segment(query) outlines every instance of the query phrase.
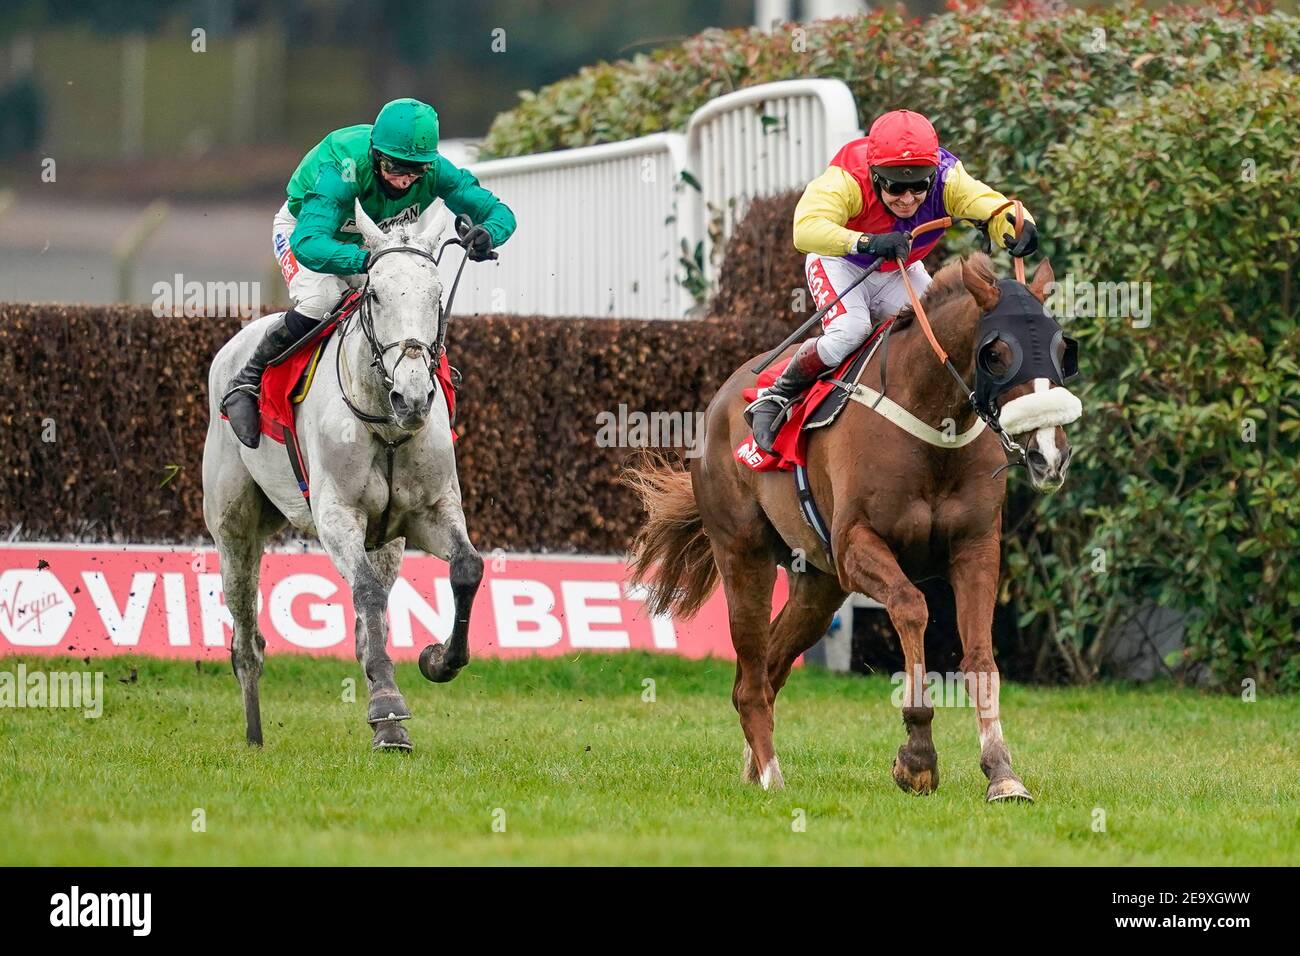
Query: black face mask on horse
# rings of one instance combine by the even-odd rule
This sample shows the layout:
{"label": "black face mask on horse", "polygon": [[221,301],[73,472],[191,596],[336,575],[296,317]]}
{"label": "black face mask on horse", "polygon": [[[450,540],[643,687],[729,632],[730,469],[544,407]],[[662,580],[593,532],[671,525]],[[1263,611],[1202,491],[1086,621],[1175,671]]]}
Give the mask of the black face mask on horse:
{"label": "black face mask on horse", "polygon": [[[1058,322],[1025,285],[1010,279],[998,281],[1001,294],[996,306],[980,318],[977,333],[974,396],[977,407],[987,414],[999,418],[1004,428],[1014,434],[1031,430],[1026,423],[1041,427],[1069,424],[1078,417],[1077,400],[1068,390],[1061,389],[1023,396],[1008,403],[999,414],[995,403],[998,396],[1019,384],[1036,379],[1045,379],[1060,387],[1078,374],[1078,341],[1064,334]],[[1007,345],[1011,354],[1009,365],[995,374],[992,368],[993,346],[1000,341]],[[1047,397],[1052,391],[1063,391],[1063,395]]]}

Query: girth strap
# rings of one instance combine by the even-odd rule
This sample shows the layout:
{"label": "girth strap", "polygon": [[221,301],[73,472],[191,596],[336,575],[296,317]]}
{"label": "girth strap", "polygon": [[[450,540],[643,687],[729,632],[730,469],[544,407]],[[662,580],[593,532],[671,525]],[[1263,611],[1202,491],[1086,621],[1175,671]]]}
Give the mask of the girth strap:
{"label": "girth strap", "polygon": [[796,464],[794,471],[795,486],[801,511],[805,519],[818,536],[832,561],[834,560],[829,531],[815,503],[809,481],[806,467],[802,464]]}

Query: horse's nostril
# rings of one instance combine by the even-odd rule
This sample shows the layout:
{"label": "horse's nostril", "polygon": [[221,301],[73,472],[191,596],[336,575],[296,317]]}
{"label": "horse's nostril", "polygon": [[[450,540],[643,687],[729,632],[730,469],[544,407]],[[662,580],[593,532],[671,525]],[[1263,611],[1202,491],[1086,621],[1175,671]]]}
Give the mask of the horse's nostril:
{"label": "horse's nostril", "polygon": [[407,404],[405,398],[399,393],[394,391],[390,395],[390,400],[395,412],[399,414],[404,414],[407,410]]}
{"label": "horse's nostril", "polygon": [[1036,469],[1045,469],[1047,462],[1045,456],[1036,449],[1030,449],[1026,455],[1030,465]]}

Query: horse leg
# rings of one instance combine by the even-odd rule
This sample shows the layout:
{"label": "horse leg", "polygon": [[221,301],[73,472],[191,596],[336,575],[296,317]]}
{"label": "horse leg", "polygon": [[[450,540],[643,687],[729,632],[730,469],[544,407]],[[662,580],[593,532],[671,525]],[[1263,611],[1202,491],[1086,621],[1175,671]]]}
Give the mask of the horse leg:
{"label": "horse leg", "polygon": [[422,650],[419,660],[420,671],[431,682],[446,682],[454,679],[469,660],[468,634],[472,607],[483,573],[483,560],[469,540],[459,499],[444,498],[431,512],[407,521],[407,535],[413,545],[449,563],[455,610],[455,619],[450,638],[444,643],[431,643]]}
{"label": "horse leg", "polygon": [[999,709],[1000,679],[992,649],[992,626],[1000,560],[999,540],[994,537],[963,544],[954,553],[950,562],[950,579],[954,591],[959,632],[963,649],[962,670],[971,699],[975,701],[981,748],[981,768],[989,781],[985,797],[990,801],[1013,799],[1033,800],[1028,791],[1013,771],[1009,751],[1003,739]]}
{"label": "horse leg", "polygon": [[231,651],[232,668],[241,688],[246,722],[246,740],[250,745],[261,746],[263,742],[260,709],[259,682],[263,669],[265,640],[258,627],[258,591],[262,540],[253,532],[242,536],[221,535],[217,539],[225,604],[232,616],[233,628]]}
{"label": "horse leg", "polygon": [[339,571],[351,588],[357,619],[357,638],[363,670],[369,689],[367,720],[374,730],[373,749],[411,749],[409,738],[397,722],[408,719],[411,714],[396,684],[393,664],[387,652],[387,633],[384,617],[391,582],[397,572],[390,568],[388,586],[365,549],[366,518],[359,510],[327,497],[318,504],[317,532],[320,540]]}
{"label": "horse leg", "polygon": [[[835,578],[810,568],[804,572],[789,573],[790,589],[789,598],[771,625],[767,657],[768,707],[773,710],[776,697],[786,681],[795,660],[825,634],[844,596]],[[747,742],[744,753],[743,777],[748,782],[759,782],[759,771],[751,748]]]}
{"label": "horse leg", "polygon": [[839,606],[843,603],[845,595],[836,578],[810,567],[802,572],[792,572],[788,575],[790,596],[773,624],[767,659],[768,677],[773,700],[785,684],[795,660],[825,635]]}
{"label": "horse leg", "polygon": [[722,547],[715,535],[711,542],[726,594],[731,637],[737,654],[737,668],[732,697],[746,740],[744,779],[762,784],[765,790],[785,786],[772,741],[773,732],[772,693],[768,680],[766,659],[771,613],[771,597],[775,576],[775,563],[763,549],[741,550]]}
{"label": "horse leg", "polygon": [[[380,579],[381,585],[386,593],[390,592],[400,570],[406,539],[398,537],[379,548],[366,553]],[[372,749],[387,749],[410,750],[412,746],[409,736],[398,718],[381,720],[373,723]],[[355,622],[356,656],[365,674],[370,672],[369,648],[362,620],[358,615]],[[367,677],[368,698],[374,702],[374,683]],[[375,669],[382,670],[382,663]]]}
{"label": "horse leg", "polygon": [[906,791],[918,794],[929,794],[938,788],[939,780],[937,755],[933,745],[931,727],[934,711],[925,685],[924,632],[928,617],[928,608],[921,592],[905,577],[890,547],[864,523],[851,526],[837,550],[840,585],[846,591],[856,591],[874,598],[884,605],[899,635],[904,653],[906,675],[902,717],[909,737],[900,748],[891,772],[897,784]]}
{"label": "horse leg", "polygon": [[265,640],[258,627],[258,591],[261,554],[266,537],[284,524],[283,516],[271,506],[246,469],[231,440],[227,439],[222,422],[214,418],[207,435],[203,460],[203,508],[205,521],[218,549],[225,604],[232,617],[231,665],[243,697],[247,743],[260,747],[263,742],[260,709],[259,683],[263,668]]}

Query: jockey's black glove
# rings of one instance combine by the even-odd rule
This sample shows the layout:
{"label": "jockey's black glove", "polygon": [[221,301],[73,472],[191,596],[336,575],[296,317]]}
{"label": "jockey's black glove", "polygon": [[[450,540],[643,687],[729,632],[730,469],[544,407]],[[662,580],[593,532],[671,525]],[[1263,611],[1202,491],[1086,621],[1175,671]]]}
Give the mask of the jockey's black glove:
{"label": "jockey's black glove", "polygon": [[473,261],[483,261],[488,259],[492,251],[492,239],[487,230],[482,225],[476,225],[467,232],[462,241],[466,249],[468,258]]}
{"label": "jockey's black glove", "polygon": [[359,271],[361,274],[368,273],[372,256],[370,252],[367,252],[364,257],[362,265]]}
{"label": "jockey's black glove", "polygon": [[[1019,240],[1012,241],[1009,237],[1007,251],[1014,257],[1021,258],[1033,254],[1038,249],[1038,236],[1036,228],[1030,220],[1024,218]],[[1014,214],[1006,213],[1007,219],[1014,226]]]}
{"label": "jockey's black glove", "polygon": [[891,261],[901,258],[905,258],[910,252],[911,238],[906,232],[892,232],[876,235],[864,234],[859,238],[856,248],[856,253],[882,257]]}

